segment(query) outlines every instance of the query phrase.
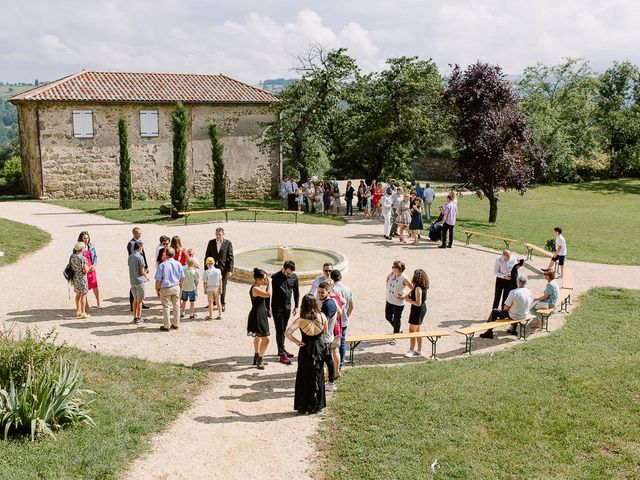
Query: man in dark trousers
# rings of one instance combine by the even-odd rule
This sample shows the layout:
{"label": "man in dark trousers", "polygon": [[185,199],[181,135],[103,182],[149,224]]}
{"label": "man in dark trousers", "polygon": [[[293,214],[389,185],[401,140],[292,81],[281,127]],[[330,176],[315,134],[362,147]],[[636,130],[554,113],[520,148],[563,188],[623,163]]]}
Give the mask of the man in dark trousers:
{"label": "man in dark trousers", "polygon": [[[285,350],[284,344],[285,333],[291,313],[296,316],[300,297],[298,279],[295,273],[295,264],[292,260],[287,260],[280,271],[272,275],[272,284],[271,311],[274,321],[276,332],[276,339],[280,363],[291,365],[291,359],[294,355]],[[291,309],[291,299],[293,293],[294,305],[293,312]]]}
{"label": "man in dark trousers", "polygon": [[[127,248],[128,256],[134,253],[134,247],[136,242],[139,241],[141,242],[142,230],[138,227],[134,227],[132,231],[133,237],[128,243]],[[144,249],[144,246],[141,252],[139,252],[142,256],[144,260],[144,265],[145,273],[149,273],[148,265]],[[130,289],[129,296],[130,308],[133,313],[133,295]],[[143,303],[142,305],[142,309],[149,309],[150,307]]]}
{"label": "man in dark trousers", "polygon": [[219,268],[222,274],[222,288],[221,301],[223,313],[225,310],[225,303],[227,287],[227,279],[233,275],[234,259],[232,243],[224,238],[224,230],[221,226],[215,229],[215,239],[210,240],[207,246],[204,260],[205,270],[207,269],[206,262],[206,258],[212,257],[217,268]]}

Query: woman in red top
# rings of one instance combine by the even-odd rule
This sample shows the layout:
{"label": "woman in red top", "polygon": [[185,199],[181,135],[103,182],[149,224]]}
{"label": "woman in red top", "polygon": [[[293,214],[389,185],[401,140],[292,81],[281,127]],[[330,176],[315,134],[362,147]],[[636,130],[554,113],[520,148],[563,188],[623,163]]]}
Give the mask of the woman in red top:
{"label": "woman in red top", "polygon": [[372,216],[373,217],[377,216],[380,217],[381,213],[380,200],[383,194],[380,184],[374,181],[375,185],[373,189],[372,204],[373,209]]}
{"label": "woman in red top", "polygon": [[174,260],[178,261],[183,267],[187,262],[189,257],[188,252],[186,248],[182,246],[179,236],[174,236],[171,240],[171,246],[175,251]]}

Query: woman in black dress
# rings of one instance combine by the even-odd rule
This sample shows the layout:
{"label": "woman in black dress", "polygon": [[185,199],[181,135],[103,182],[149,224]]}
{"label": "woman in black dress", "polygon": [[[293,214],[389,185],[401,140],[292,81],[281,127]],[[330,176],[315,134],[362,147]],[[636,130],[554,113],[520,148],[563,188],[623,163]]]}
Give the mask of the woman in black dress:
{"label": "woman in black dress", "polygon": [[411,236],[414,240],[412,244],[417,246],[419,243],[419,238],[420,232],[423,228],[422,211],[421,205],[422,201],[419,197],[415,197],[412,205],[410,210],[411,218],[409,228],[411,232]]}
{"label": "woman in black dress", "polygon": [[[421,269],[416,269],[414,273],[412,281],[412,289],[408,294],[404,296],[405,301],[411,304],[409,320],[409,332],[418,332],[426,314],[427,310],[427,291],[429,287],[429,282],[428,277],[425,271]],[[410,338],[410,347],[405,357],[421,356],[422,352],[422,338]]]}
{"label": "woman in black dress", "polygon": [[[315,296],[308,294],[303,297],[301,304],[300,315],[288,328],[285,333],[287,338],[299,346],[298,365],[295,387],[294,409],[303,414],[317,413],[326,406],[324,370],[324,353],[327,347],[321,337],[327,333],[328,322],[324,314],[319,311]],[[303,339],[299,340],[292,335],[299,328]]]}
{"label": "woman in black dress", "polygon": [[269,277],[265,271],[254,267],[254,283],[249,290],[252,307],[248,317],[247,330],[247,334],[254,337],[254,356],[253,363],[259,369],[264,369],[264,365],[263,358],[269,342],[269,328],[267,302],[271,295],[271,286]]}

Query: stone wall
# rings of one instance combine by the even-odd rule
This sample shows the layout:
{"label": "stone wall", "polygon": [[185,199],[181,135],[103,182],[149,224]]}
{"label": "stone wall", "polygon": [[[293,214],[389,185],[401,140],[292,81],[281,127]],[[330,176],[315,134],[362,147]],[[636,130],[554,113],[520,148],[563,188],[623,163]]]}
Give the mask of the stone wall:
{"label": "stone wall", "polygon": [[[172,174],[172,136],[171,115],[175,105],[131,104],[98,104],[42,102],[36,105],[30,104],[19,104],[21,120],[30,125],[35,119],[27,113],[36,109],[39,120],[39,140],[42,171],[42,191],[34,195],[55,198],[117,198],[119,190],[119,149],[117,125],[121,115],[127,120],[134,197],[141,194],[153,197],[169,194]],[[277,152],[266,154],[260,151],[257,142],[264,128],[260,123],[274,120],[266,105],[186,105],[190,118],[188,136],[188,176],[190,197],[211,196],[212,188],[211,144],[207,134],[208,123],[216,122],[221,129],[227,180],[227,198],[268,198],[277,190],[279,163]],[[94,138],[73,138],[72,110],[92,110]],[[139,110],[158,110],[159,137],[141,137]],[[21,143],[32,144],[36,129],[29,126],[21,134]],[[29,168],[32,183],[36,183],[35,173]],[[37,155],[30,154],[29,159]]]}
{"label": "stone wall", "polygon": [[40,151],[38,139],[37,118],[37,111],[34,104],[26,105],[19,109],[19,114],[18,118],[20,137],[21,138],[20,149],[23,177],[23,181],[26,193],[30,196],[36,198],[42,196],[42,175],[40,159]]}
{"label": "stone wall", "polygon": [[429,181],[434,180],[457,181],[458,175],[455,160],[451,159],[443,158],[425,157],[412,163],[411,168],[416,179]]}

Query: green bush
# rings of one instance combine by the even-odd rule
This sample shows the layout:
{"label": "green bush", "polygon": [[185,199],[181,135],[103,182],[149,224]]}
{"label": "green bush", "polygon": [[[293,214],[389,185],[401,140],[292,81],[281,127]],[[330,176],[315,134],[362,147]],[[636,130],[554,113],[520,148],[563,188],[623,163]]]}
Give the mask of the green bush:
{"label": "green bush", "polygon": [[143,201],[144,201],[148,200],[148,196],[146,192],[141,192],[136,195],[136,200]]}
{"label": "green bush", "polygon": [[53,331],[40,338],[35,333],[28,331],[20,338],[14,340],[10,330],[0,335],[0,429],[5,440],[12,437],[28,434],[33,442],[41,434],[52,436],[65,426],[80,423],[95,425],[89,414],[88,408],[92,401],[87,398],[94,393],[82,387],[82,376],[78,367],[63,357],[67,348],[55,344],[55,335]]}
{"label": "green bush", "polygon": [[555,254],[556,248],[556,243],[555,238],[551,238],[546,241],[546,249],[551,252],[554,252]]}
{"label": "green bush", "polygon": [[15,186],[20,185],[22,181],[22,170],[21,159],[17,156],[13,156],[6,161],[2,170],[2,175],[5,179],[6,185]]}
{"label": "green bush", "polygon": [[164,191],[160,191],[162,192],[159,192],[155,195],[156,199],[162,201],[166,201],[170,198],[168,193]]}

